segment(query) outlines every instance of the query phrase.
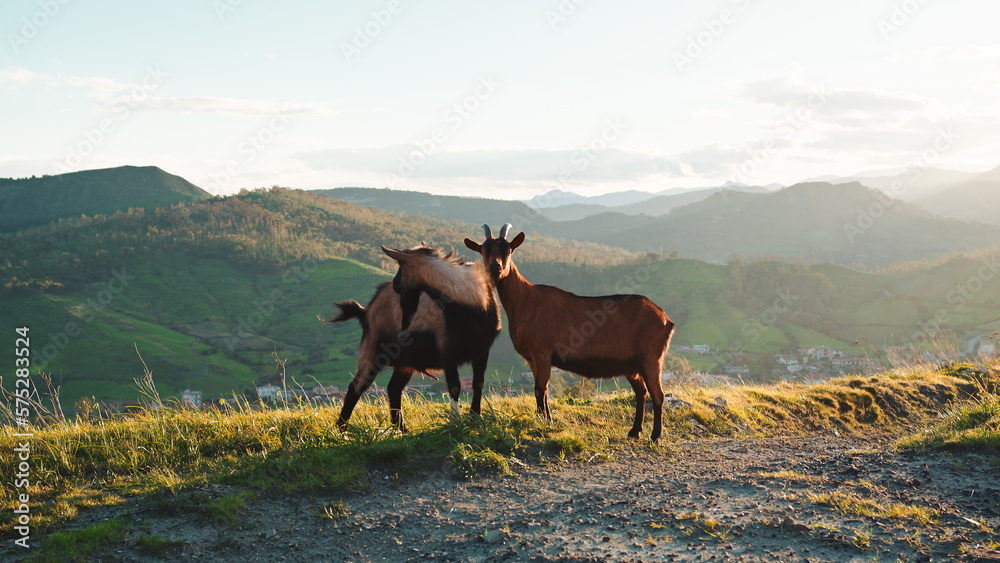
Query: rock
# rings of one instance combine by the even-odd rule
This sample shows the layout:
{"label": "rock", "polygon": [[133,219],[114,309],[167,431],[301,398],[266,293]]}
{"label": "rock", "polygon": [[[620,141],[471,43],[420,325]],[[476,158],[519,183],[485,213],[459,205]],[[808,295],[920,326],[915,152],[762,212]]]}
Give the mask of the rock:
{"label": "rock", "polygon": [[721,396],[716,396],[712,401],[711,406],[719,407],[723,409],[728,409],[728,403],[725,398]]}
{"label": "rock", "polygon": [[501,540],[506,536],[506,532],[502,530],[490,530],[492,531],[487,531],[483,538],[486,543],[495,543]]}
{"label": "rock", "polygon": [[781,524],[782,529],[789,531],[803,533],[809,530],[809,527],[803,524],[796,523],[791,517],[787,517]]}
{"label": "rock", "polygon": [[670,395],[664,397],[664,404],[672,409],[680,409],[685,408],[689,409],[694,408],[692,404],[686,401],[677,398]]}

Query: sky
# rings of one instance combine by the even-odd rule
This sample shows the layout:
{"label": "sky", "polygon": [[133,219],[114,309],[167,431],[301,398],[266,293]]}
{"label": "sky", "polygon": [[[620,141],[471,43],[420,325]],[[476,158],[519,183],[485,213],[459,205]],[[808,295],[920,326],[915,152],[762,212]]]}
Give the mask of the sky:
{"label": "sky", "polygon": [[177,0],[170,2],[39,0],[4,0],[0,6],[0,177],[22,177],[125,165],[156,165],[218,195],[273,185],[310,189],[351,186],[382,187],[506,199],[527,198],[555,189],[591,195],[631,189],[653,192],[680,187],[718,186],[730,181],[754,185],[791,184],[809,178],[924,165],[976,173],[1000,166],[1000,3],[983,0],[833,0],[807,2],[787,0],[646,1],[562,0],[483,2],[390,0],[352,1]]}

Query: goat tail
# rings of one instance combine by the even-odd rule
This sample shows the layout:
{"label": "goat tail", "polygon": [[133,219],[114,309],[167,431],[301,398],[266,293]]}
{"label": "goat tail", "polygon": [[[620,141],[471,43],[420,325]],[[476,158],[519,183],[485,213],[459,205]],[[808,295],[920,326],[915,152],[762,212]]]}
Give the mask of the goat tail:
{"label": "goat tail", "polygon": [[340,313],[336,316],[330,319],[318,318],[323,322],[327,324],[332,324],[347,321],[351,319],[357,319],[363,324],[366,320],[367,312],[365,308],[356,301],[350,300],[336,303],[335,306],[339,309]]}
{"label": "goat tail", "polygon": [[670,343],[675,332],[676,325],[668,319],[665,326],[666,332],[666,336],[663,348],[665,352],[669,348]]}

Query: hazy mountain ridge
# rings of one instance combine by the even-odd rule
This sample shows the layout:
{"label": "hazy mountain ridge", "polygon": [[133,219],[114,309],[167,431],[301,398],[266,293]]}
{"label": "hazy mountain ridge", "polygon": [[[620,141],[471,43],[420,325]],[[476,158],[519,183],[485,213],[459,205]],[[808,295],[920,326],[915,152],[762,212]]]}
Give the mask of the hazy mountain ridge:
{"label": "hazy mountain ridge", "polygon": [[1000,167],[981,173],[972,173],[928,167],[910,167],[898,170],[864,172],[844,177],[826,177],[830,183],[841,184],[855,181],[899,199],[919,205],[933,214],[949,218],[1000,225],[1000,213],[995,213],[1000,207]]}
{"label": "hazy mountain ridge", "polygon": [[[358,188],[323,193],[350,197],[356,202],[399,211],[408,210],[447,219],[475,223],[485,221],[495,226],[510,221],[516,229],[572,240],[589,241],[640,252],[680,252],[680,256],[723,263],[731,254],[780,256],[785,259],[809,257],[821,262],[882,267],[898,262],[936,258],[947,253],[973,251],[1000,243],[1000,228],[938,217],[918,205],[897,199],[856,182],[837,184],[815,182],[794,185],[777,191],[744,191],[713,189],[652,198],[629,208],[648,212],[634,215],[608,209],[576,220],[554,221],[543,213],[557,213],[562,207],[534,210],[519,202]],[[602,208],[570,206],[588,213]]]}
{"label": "hazy mountain ridge", "polygon": [[[787,259],[810,256],[821,262],[832,261],[842,264],[858,263],[868,266],[886,266],[896,262],[935,258],[951,251],[973,251],[1000,243],[1000,228],[936,217],[919,207],[886,196],[857,183],[841,184],[813,183],[795,185],[773,193],[753,194],[730,191],[720,191],[701,201],[674,209],[670,214],[647,221],[638,221],[630,227],[627,220],[604,215],[556,225],[552,235],[579,240],[591,240],[636,251],[662,246],[680,252],[681,256],[723,262],[731,254],[780,256]],[[614,226],[609,230],[600,230],[598,219]]]}

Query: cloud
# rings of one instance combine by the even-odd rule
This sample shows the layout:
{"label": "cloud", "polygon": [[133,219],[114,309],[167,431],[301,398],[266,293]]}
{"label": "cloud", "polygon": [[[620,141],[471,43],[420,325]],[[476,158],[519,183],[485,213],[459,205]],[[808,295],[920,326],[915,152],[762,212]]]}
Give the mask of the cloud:
{"label": "cloud", "polygon": [[41,78],[41,76],[29,70],[22,68],[9,66],[0,70],[0,86],[10,89],[26,85],[28,83]]}
{"label": "cloud", "polygon": [[994,44],[990,45],[970,45],[959,47],[936,47],[927,49],[917,50],[913,52],[916,57],[925,60],[928,58],[935,58],[944,59],[948,61],[995,61],[1000,59],[1000,44]]}
{"label": "cloud", "polygon": [[[951,128],[957,131],[985,130],[1000,134],[1000,117],[994,112],[963,106],[950,107],[935,99],[906,92],[891,92],[870,88],[836,88],[820,84],[809,84],[792,73],[744,84],[740,93],[757,105],[766,108],[779,108],[779,117],[767,133],[779,133],[783,124],[796,126],[783,136],[790,141],[789,151],[812,149],[828,151],[830,162],[835,162],[838,154],[856,154],[862,150],[871,156],[880,155],[892,159],[915,150],[922,150],[940,129]],[[985,77],[984,86],[990,85],[989,77]]]}
{"label": "cloud", "polygon": [[136,101],[134,108],[140,109],[196,113],[200,112],[211,113],[221,113],[235,115],[268,115],[277,113],[290,114],[330,115],[336,113],[325,104],[321,102],[298,102],[290,103],[234,98],[208,97],[165,97],[147,96]]}
{"label": "cloud", "polygon": [[503,182],[554,182],[571,180],[575,183],[597,183],[610,180],[625,181],[658,177],[673,178],[686,177],[681,161],[669,154],[632,148],[586,146],[573,149],[504,149],[436,150],[426,152],[417,145],[393,145],[379,148],[338,148],[297,153],[292,156],[313,169],[374,174],[384,178],[398,177],[420,179],[472,179]]}
{"label": "cloud", "polygon": [[47,86],[76,88],[88,90],[97,103],[95,111],[104,112],[110,111],[126,97],[130,108],[193,113],[208,113],[238,115],[271,115],[276,113],[289,114],[336,115],[327,102],[307,101],[283,102],[262,100],[205,96],[195,97],[166,97],[152,95],[170,76],[156,66],[145,69],[145,75],[139,82],[120,82],[110,78],[95,76],[46,76],[22,68],[10,67],[0,70],[0,87],[15,88],[25,86],[32,82],[44,82]]}

